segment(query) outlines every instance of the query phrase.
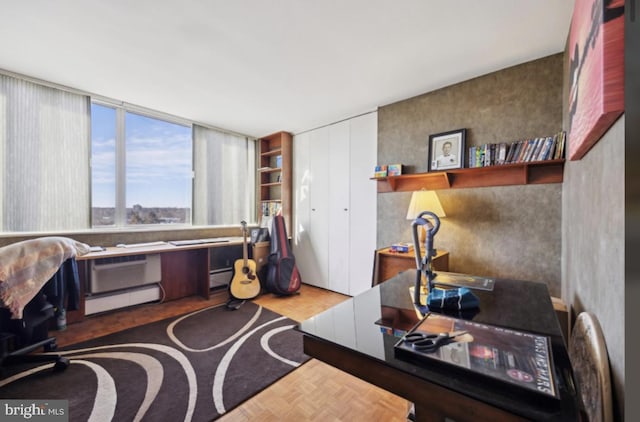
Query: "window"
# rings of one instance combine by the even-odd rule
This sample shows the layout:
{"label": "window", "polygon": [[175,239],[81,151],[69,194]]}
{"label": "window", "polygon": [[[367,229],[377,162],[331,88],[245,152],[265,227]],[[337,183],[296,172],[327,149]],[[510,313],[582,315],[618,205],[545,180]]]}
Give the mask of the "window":
{"label": "window", "polygon": [[255,222],[255,139],[193,124],[188,121],[132,106],[115,105],[104,102],[92,102],[88,95],[0,73],[0,232],[63,232],[109,227],[138,227],[142,225],[237,225],[242,221]]}
{"label": "window", "polygon": [[115,224],[116,173],[116,109],[92,104],[91,109],[91,133],[92,141],[91,164],[92,174],[91,178],[92,196],[92,226],[109,226]]}
{"label": "window", "polygon": [[120,107],[91,103],[92,171],[92,227],[158,224],[188,224],[207,225],[237,225],[242,221],[255,222],[255,140],[198,125],[188,126],[130,111]]}
{"label": "window", "polygon": [[92,226],[110,226],[160,224],[190,224],[192,203],[192,140],[191,127],[131,112],[124,109],[93,103],[91,108],[92,130]]}

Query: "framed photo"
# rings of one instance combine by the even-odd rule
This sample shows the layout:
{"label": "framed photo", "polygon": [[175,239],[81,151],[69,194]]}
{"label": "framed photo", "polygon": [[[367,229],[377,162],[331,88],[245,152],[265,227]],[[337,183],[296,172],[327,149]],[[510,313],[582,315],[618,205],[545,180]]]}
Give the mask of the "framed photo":
{"label": "framed photo", "polygon": [[466,129],[457,129],[457,130],[431,135],[429,137],[429,171],[437,171],[451,169],[464,168],[464,162]]}

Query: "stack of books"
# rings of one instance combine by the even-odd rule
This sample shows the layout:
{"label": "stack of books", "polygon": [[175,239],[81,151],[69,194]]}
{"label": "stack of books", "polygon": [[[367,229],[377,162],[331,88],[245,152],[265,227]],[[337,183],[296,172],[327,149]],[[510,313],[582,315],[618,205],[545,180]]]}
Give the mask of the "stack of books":
{"label": "stack of books", "polygon": [[281,208],[281,202],[277,201],[264,201],[266,202],[262,202],[262,215],[266,217],[269,216],[273,216],[277,214],[280,210]]}

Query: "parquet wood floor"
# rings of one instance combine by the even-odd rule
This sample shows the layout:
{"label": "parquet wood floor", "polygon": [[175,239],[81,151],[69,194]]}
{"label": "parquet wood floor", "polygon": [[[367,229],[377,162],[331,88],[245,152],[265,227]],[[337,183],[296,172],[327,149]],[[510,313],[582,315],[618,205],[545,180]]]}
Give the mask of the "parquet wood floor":
{"label": "parquet wood floor", "polygon": [[[402,422],[406,421],[407,401],[401,398],[369,384],[315,359],[311,360],[218,419],[223,422],[248,421],[367,421]],[[226,301],[226,293],[211,296],[209,300],[195,296],[159,304],[147,304],[85,318],[82,322],[72,324],[64,331],[52,331],[60,347],[195,310]],[[344,295],[307,285],[301,285],[300,294],[288,297],[279,297],[269,294],[260,295],[254,302],[297,321],[302,321],[348,298]]]}

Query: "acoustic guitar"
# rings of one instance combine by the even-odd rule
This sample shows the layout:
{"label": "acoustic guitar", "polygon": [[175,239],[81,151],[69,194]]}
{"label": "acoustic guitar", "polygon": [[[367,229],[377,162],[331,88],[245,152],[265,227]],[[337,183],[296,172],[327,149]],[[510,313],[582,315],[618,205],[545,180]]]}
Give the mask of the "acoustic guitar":
{"label": "acoustic guitar", "polygon": [[236,260],[234,266],[234,273],[230,285],[230,293],[234,298],[243,300],[256,298],[260,293],[261,289],[261,285],[256,273],[256,264],[254,260],[248,259],[247,240],[247,222],[241,221],[244,241],[243,242],[243,259]]}

